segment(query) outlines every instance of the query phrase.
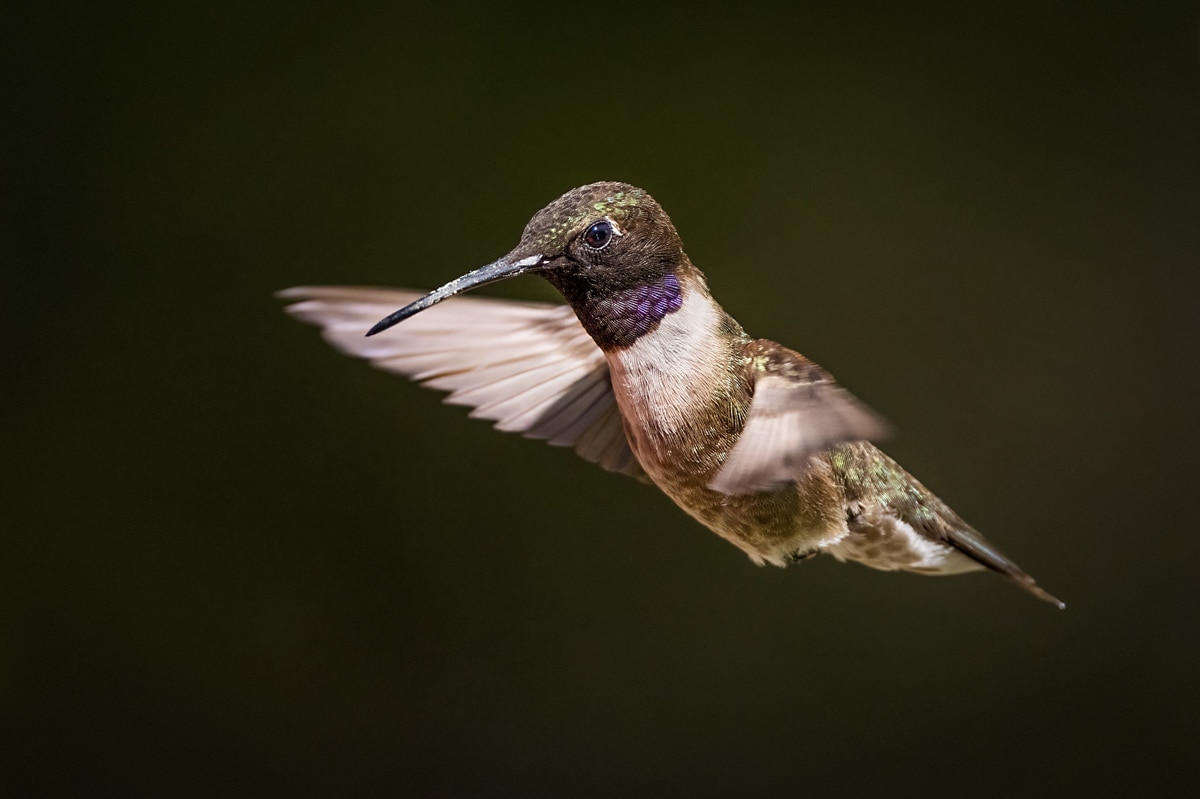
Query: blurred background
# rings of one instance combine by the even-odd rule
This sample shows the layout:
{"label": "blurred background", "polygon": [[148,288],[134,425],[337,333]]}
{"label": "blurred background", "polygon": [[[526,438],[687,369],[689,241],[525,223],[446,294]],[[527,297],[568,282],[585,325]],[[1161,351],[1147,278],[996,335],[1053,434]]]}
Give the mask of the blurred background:
{"label": "blurred background", "polygon": [[[1200,65],[1195,4],[941,3],[890,10],[798,3],[783,15],[707,3],[657,11],[636,5],[374,5],[222,4],[46,9],[5,24],[0,174],[5,352],[3,501],[0,505],[0,780],[7,795],[609,795],[644,793],[708,796],[890,791],[997,796],[1173,790],[1198,742],[1196,531],[1196,269],[1200,262]],[[650,488],[538,443],[497,433],[431,393],[336,354],[271,295],[289,285],[332,283],[432,287],[509,251],[530,215],[570,187],[604,178],[642,185],[666,207],[718,299],[753,334],[780,340],[817,360],[900,429],[887,450],[1069,605],[1062,613],[985,574],[939,579],[876,572],[824,558],[785,570],[758,568]],[[528,278],[485,293],[553,300],[548,286]]]}

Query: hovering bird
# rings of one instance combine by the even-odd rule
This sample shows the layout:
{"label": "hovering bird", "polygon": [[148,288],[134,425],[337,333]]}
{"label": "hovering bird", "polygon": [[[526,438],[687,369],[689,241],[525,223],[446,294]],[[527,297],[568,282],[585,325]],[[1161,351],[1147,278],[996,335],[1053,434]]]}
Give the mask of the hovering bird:
{"label": "hovering bird", "polygon": [[[449,394],[447,402],[473,407],[471,416],[496,421],[496,428],[574,448],[586,460],[656,485],[688,514],[745,552],[755,563],[781,566],[823,553],[878,569],[942,575],[989,569],[1060,609],[1065,606],[871,442],[886,436],[887,425],[811,360],[770,340],[752,338],[711,296],[704,275],[691,262],[668,215],[646,191],[625,183],[599,182],[571,190],[534,215],[512,252],[429,293],[368,288],[300,287],[280,291],[291,314],[320,328],[336,349]],[[468,290],[525,273],[541,275],[565,297],[566,305],[454,297]]]}

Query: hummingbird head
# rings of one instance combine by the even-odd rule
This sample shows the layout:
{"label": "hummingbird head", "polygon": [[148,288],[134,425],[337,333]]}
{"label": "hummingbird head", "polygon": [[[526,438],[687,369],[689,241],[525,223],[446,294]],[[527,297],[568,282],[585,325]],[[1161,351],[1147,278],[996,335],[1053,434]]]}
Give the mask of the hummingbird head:
{"label": "hummingbird head", "polygon": [[679,308],[683,297],[678,278],[684,269],[693,271],[674,226],[659,204],[645,190],[619,182],[597,182],[569,191],[534,215],[527,225],[516,248],[502,258],[451,281],[377,323],[366,335],[380,332],[445,299],[477,287],[525,273],[538,274],[554,285],[574,308],[581,321],[601,346],[631,343],[665,315]]}

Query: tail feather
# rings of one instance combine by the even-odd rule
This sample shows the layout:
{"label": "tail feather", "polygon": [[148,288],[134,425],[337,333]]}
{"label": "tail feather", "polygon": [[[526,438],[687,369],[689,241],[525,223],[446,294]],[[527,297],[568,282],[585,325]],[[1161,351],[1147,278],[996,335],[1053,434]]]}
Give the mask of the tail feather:
{"label": "tail feather", "polygon": [[1066,604],[1039,586],[1034,579],[1008,558],[974,529],[964,524],[948,529],[945,540],[957,549],[989,569],[1008,578],[1017,585],[1040,599],[1056,606],[1060,609],[1065,609]]}

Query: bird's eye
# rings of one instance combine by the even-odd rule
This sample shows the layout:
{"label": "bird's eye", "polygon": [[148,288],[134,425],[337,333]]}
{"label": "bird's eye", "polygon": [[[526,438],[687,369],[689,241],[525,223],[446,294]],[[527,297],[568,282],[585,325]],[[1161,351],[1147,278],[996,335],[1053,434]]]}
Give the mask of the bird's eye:
{"label": "bird's eye", "polygon": [[613,236],[613,231],[612,224],[606,220],[602,220],[594,223],[588,228],[584,235],[584,243],[589,247],[596,250],[602,249],[609,244]]}

